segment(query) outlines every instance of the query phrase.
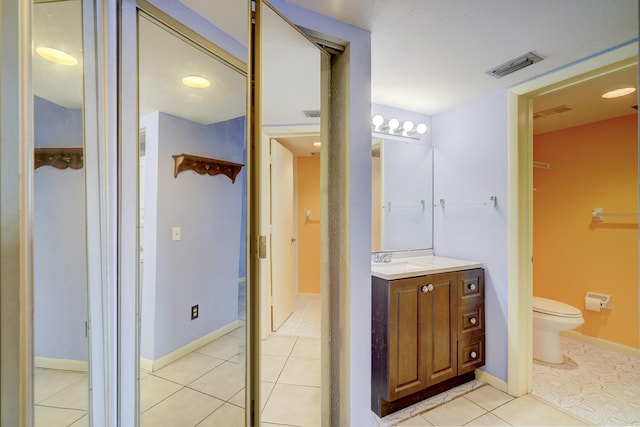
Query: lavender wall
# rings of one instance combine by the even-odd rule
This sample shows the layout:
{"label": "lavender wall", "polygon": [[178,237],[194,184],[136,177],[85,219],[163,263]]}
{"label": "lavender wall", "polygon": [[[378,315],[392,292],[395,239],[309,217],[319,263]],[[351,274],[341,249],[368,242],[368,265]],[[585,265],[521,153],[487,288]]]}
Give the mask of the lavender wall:
{"label": "lavender wall", "polygon": [[[148,182],[145,183],[145,232],[155,233],[155,281],[148,280],[146,273],[151,264],[152,250],[145,244],[145,275],[143,283],[142,357],[155,360],[238,319],[238,270],[241,238],[242,198],[245,176],[245,167],[233,183],[225,175],[200,175],[192,171],[182,172],[174,179],[174,161],[171,155],[185,153],[244,164],[245,130],[244,117],[210,125],[199,124],[163,113],[159,113],[157,138],[147,129],[146,178],[157,179],[157,191],[152,192]],[[157,203],[156,224],[152,227],[146,219],[154,197]],[[181,227],[181,241],[172,241],[171,231],[173,227]],[[190,317],[191,306],[199,304],[199,318],[192,321]],[[153,158],[153,144],[157,144],[157,159]],[[154,342],[150,345],[146,342],[150,338]],[[148,325],[152,315],[153,326]]]}
{"label": "lavender wall", "polygon": [[[88,343],[85,334],[85,323],[87,317],[86,253],[84,168],[79,170],[67,169],[61,170],[46,165],[34,171],[34,356],[39,357],[87,361]],[[34,137],[35,147],[83,147],[82,109],[68,109],[36,96],[34,102]]]}
{"label": "lavender wall", "polygon": [[[507,380],[507,301],[508,297],[507,278],[507,125],[507,91],[500,91],[433,117],[434,173],[434,200],[445,199],[445,208],[434,207],[434,250],[437,255],[484,262],[486,293],[486,365],[483,370],[503,380]],[[497,206],[484,205],[491,196],[497,196]]]}

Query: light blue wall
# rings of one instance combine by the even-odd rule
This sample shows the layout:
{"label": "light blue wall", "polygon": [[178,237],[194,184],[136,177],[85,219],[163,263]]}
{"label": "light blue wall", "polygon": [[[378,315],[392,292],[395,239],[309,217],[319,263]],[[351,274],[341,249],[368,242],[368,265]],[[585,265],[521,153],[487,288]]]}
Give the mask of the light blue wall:
{"label": "light blue wall", "polygon": [[[87,313],[85,205],[84,168],[76,170],[70,168],[62,170],[49,166],[43,166],[34,171],[34,356],[39,357],[87,361],[88,343],[85,334],[85,324]],[[36,96],[34,102],[34,147],[83,147],[82,109],[68,109]]]}
{"label": "light blue wall", "polygon": [[[501,91],[440,114],[433,116],[434,174],[434,200],[445,199],[445,208],[434,207],[434,250],[437,255],[442,256],[480,261],[484,263],[486,292],[486,365],[483,369],[492,375],[503,380],[507,380],[507,254],[507,91]],[[497,207],[486,206],[490,196],[497,196]]]}
{"label": "light blue wall", "polygon": [[[155,233],[155,282],[143,277],[142,357],[155,360],[238,319],[238,273],[242,209],[242,195],[245,179],[245,167],[233,183],[225,175],[200,175],[192,171],[182,172],[174,179],[174,160],[171,155],[184,153],[244,164],[245,128],[244,117],[210,125],[199,124],[159,112],[157,138],[147,127],[146,150],[146,176],[157,181],[157,192],[153,192],[145,181],[145,233]],[[157,199],[156,223],[152,226],[147,219],[153,196]],[[145,273],[152,264],[152,248],[145,243]],[[173,227],[181,227],[181,241],[172,241],[171,231]],[[199,304],[199,318],[192,321],[190,317],[191,306]],[[153,144],[157,144],[157,157],[155,160]],[[149,333],[153,341],[151,345],[146,342]],[[146,325],[150,315],[153,325]]]}

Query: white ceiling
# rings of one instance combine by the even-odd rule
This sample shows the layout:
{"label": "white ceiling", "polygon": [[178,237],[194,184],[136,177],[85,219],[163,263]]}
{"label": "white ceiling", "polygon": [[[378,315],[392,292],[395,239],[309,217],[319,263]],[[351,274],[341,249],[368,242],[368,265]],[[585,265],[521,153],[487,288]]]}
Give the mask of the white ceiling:
{"label": "white ceiling", "polygon": [[[372,102],[433,115],[493,92],[506,88],[638,38],[638,4],[637,0],[378,0],[287,0],[293,3],[371,31],[372,37]],[[307,62],[315,60],[296,50],[300,46],[286,45],[280,35],[273,34],[271,56],[277,65],[272,74],[284,77],[280,87],[268,84],[278,96],[262,110],[270,116],[266,123],[309,123],[301,114],[302,109],[318,109],[315,87],[295,102],[282,95],[288,93],[305,94],[298,81],[301,76],[317,83],[318,79]],[[154,52],[148,56],[153,73],[140,75],[141,88],[147,87],[151,101],[147,107],[141,95],[142,111],[158,109],[185,117],[193,114],[175,102],[163,100],[161,95],[181,86],[160,82],[162,76],[176,78],[189,71],[187,65],[203,68],[203,59],[192,59],[173,51],[185,43],[142,39],[141,52]],[[41,3],[34,6],[34,48],[44,41],[58,44],[81,59],[81,41],[77,0],[63,2]],[[73,109],[79,106],[82,77],[80,65],[73,70],[48,63],[34,55],[34,93]],[[247,44],[247,2],[238,0],[181,0],[184,4],[201,14],[241,43]],[[500,80],[485,74],[490,68],[532,50],[546,59]],[[219,120],[214,105],[203,105],[193,110],[194,120],[205,122]],[[224,114],[233,115],[242,110],[241,105],[220,96],[204,97],[227,110]],[[600,107],[592,105],[565,114],[538,120],[544,128],[551,122],[577,115],[579,111],[597,111]],[[281,114],[281,106],[287,106],[295,117],[287,118]],[[637,93],[626,97],[626,103],[637,104]],[[549,100],[550,105],[579,102]],[[288,61],[297,58],[299,62],[290,66]],[[207,67],[217,68],[214,63],[207,62]],[[192,52],[203,55],[201,51],[191,48]],[[202,112],[210,112],[210,117],[203,117]],[[241,79],[237,87],[244,85]]]}

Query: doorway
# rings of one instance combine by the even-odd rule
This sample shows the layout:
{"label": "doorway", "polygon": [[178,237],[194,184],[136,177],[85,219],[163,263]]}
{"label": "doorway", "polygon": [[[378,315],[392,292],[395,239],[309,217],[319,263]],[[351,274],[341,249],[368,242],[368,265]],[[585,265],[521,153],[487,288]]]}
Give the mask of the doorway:
{"label": "doorway", "polygon": [[532,146],[532,115],[532,98],[611,71],[624,64],[636,61],[637,49],[637,41],[617,49],[513,88],[509,92],[509,143],[510,147],[509,166],[509,223],[511,224],[509,232],[509,281],[508,350],[508,375],[507,392],[516,397],[532,391],[532,336],[531,301],[533,281],[532,258],[533,254],[532,231]]}

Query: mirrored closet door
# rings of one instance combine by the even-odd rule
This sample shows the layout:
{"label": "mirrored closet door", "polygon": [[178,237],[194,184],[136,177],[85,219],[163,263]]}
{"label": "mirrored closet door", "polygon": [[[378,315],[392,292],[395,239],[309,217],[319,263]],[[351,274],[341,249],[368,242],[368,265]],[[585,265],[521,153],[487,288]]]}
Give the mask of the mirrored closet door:
{"label": "mirrored closet door", "polygon": [[142,426],[169,425],[245,425],[246,308],[245,266],[246,146],[246,76],[243,70],[213,53],[215,46],[195,43],[187,30],[181,27],[179,31],[140,10],[137,17],[138,39],[139,158],[138,163],[139,260],[140,330],[140,421]]}
{"label": "mirrored closet door", "polygon": [[88,367],[89,362],[87,285],[85,173],[83,119],[83,52],[82,5],[80,0],[69,0],[53,2],[33,2],[33,40],[34,178],[33,182],[34,332],[34,416],[36,426],[63,425],[87,425],[89,417],[89,390]]}

